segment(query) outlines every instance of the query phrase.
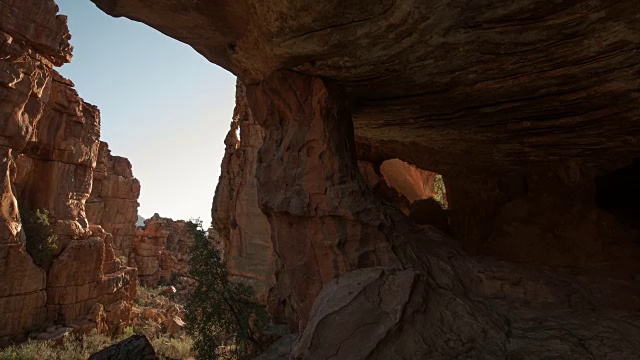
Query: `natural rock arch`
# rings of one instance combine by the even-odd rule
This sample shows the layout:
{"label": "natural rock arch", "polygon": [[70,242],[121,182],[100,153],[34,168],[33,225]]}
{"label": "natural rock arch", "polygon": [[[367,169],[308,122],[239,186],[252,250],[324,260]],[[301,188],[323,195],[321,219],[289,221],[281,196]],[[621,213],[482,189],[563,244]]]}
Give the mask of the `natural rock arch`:
{"label": "natural rock arch", "polygon": [[[636,54],[640,25],[632,0],[604,3],[572,0],[552,4],[519,0],[507,5],[491,0],[380,1],[278,1],[92,0],[109,14],[138,20],[190,45],[213,62],[235,73],[246,87],[246,104],[264,136],[258,154],[246,163],[255,166],[256,197],[249,200],[259,206],[268,223],[274,251],[275,310],[302,333],[292,356],[307,359],[352,356],[383,359],[422,357],[439,358],[636,358],[640,356],[638,231],[602,208],[599,196],[612,193],[598,180],[634,161],[640,149],[637,102],[640,86]],[[451,230],[457,242],[436,230],[411,223],[398,209],[383,202],[369,187],[358,166],[358,160],[377,163],[394,158],[443,174],[449,195]],[[2,189],[9,200],[2,203],[2,245],[13,258],[20,255],[12,183],[16,148],[23,148],[23,137],[15,136],[3,142]],[[55,42],[46,34],[26,34],[31,43],[15,45],[11,36],[3,38],[6,48],[41,52],[45,74],[52,64],[68,61],[68,41],[54,16],[49,28],[57,29]],[[36,108],[38,98],[15,92],[28,115]],[[38,296],[44,288],[19,288],[18,295]],[[15,31],[17,21],[1,18],[5,31]],[[237,227],[239,219],[221,219],[220,227]],[[41,310],[39,303],[27,311],[34,317]],[[44,10],[51,12],[51,0],[42,0]],[[16,295],[3,287],[0,295]]]}
{"label": "natural rock arch", "polygon": [[[246,84],[249,108],[266,133],[257,164],[258,203],[270,224],[272,241],[279,261],[278,284],[286,284],[289,321],[305,332],[293,355],[303,358],[341,357],[350,342],[360,345],[358,357],[381,358],[431,357],[512,358],[562,357],[567,358],[635,358],[640,354],[638,312],[638,241],[635,232],[595,205],[597,177],[628,164],[638,151],[638,64],[631,55],[637,50],[639,25],[631,1],[604,4],[582,1],[568,1],[551,4],[521,0],[506,5],[492,0],[473,2],[458,0],[357,2],[223,1],[216,2],[172,0],[151,6],[151,0],[92,0],[107,13],[140,21],[192,46],[211,61],[235,73]],[[394,157],[445,175],[452,221],[451,230],[467,253],[453,240],[428,228],[412,225],[397,209],[385,207],[370,190],[358,170],[356,158],[377,163]],[[361,313],[376,314],[375,347],[356,335]],[[339,325],[338,313],[351,318],[353,327]],[[406,295],[391,301],[383,289]],[[469,252],[491,257],[469,256]]]}

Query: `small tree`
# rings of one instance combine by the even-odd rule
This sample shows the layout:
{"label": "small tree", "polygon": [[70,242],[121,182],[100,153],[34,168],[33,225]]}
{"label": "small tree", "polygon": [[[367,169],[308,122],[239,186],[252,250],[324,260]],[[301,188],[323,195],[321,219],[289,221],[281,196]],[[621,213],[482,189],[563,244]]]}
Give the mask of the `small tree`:
{"label": "small tree", "polygon": [[[228,271],[221,257],[219,250],[214,247],[203,228],[201,220],[192,220],[186,224],[195,241],[189,249],[189,276],[197,281],[195,288],[188,298],[185,307],[185,318],[187,325],[187,331],[194,339],[194,349],[199,360],[222,358],[243,359],[255,352],[261,350],[258,339],[259,331],[267,324],[268,320],[265,310],[253,301],[256,292],[248,285],[230,281]],[[224,354],[216,355],[219,346],[224,346],[228,349]]]}
{"label": "small tree", "polygon": [[41,210],[39,209],[34,212],[29,210],[21,212],[21,221],[26,237],[26,251],[32,258],[35,264],[45,270],[48,270],[53,261],[53,255],[56,249],[56,238],[49,222],[49,214],[47,210]]}

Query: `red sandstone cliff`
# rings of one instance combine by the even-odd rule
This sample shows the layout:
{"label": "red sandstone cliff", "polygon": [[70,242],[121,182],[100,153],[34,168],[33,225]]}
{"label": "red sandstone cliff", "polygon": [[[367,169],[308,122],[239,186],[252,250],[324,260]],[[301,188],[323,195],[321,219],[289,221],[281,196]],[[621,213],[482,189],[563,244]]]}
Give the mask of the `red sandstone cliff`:
{"label": "red sandstone cliff", "polygon": [[[110,236],[98,226],[89,225],[84,206],[91,193],[93,172],[99,153],[100,119],[97,108],[83,101],[74,90],[71,82],[58,74],[53,68],[71,60],[71,49],[65,16],[56,15],[58,8],[52,0],[12,1],[0,3],[0,129],[0,280],[0,340],[23,333],[35,325],[54,320],[80,327],[100,327],[104,330],[119,331],[128,321],[127,310],[137,285],[136,269],[124,267],[115,257]],[[22,230],[20,212],[47,209],[56,240],[54,259],[49,269],[42,269],[35,265],[25,249],[26,235]]]}
{"label": "red sandstone cliff", "polygon": [[93,172],[93,181],[91,194],[86,204],[87,217],[90,223],[101,225],[108,233],[112,234],[114,249],[117,255],[128,259],[136,236],[137,210],[139,205],[137,201],[140,193],[140,183],[133,175],[131,163],[126,158],[112,155],[107,143],[101,141],[96,166]]}
{"label": "red sandstone cliff", "polygon": [[[258,152],[263,143],[264,131],[253,117],[247,102],[245,86],[238,81],[236,88],[236,105],[230,129],[225,139],[226,150],[221,166],[221,173],[213,202],[212,211],[213,227],[221,241],[225,261],[232,276],[253,286],[257,291],[259,301],[264,304],[278,317],[291,310],[287,300],[290,289],[284,277],[276,281],[283,270],[282,265],[275,253],[270,239],[271,229],[268,220],[259,207],[256,174],[259,163]],[[365,161],[359,161],[358,166],[369,187],[390,203],[402,209],[408,216],[412,204],[417,200],[433,197],[435,173],[422,170],[397,159],[392,159],[378,165]]]}
{"label": "red sandstone cliff", "polygon": [[[238,82],[236,89],[236,105],[230,129],[225,139],[226,150],[221,166],[221,174],[217,185],[212,208],[212,227],[218,234],[222,244],[224,259],[232,276],[251,285],[256,291],[260,302],[275,308],[280,306],[274,287],[276,283],[276,258],[271,241],[271,229],[267,219],[258,206],[256,171],[258,164],[258,151],[262,145],[264,131],[255,121],[247,104],[245,86]],[[235,134],[239,130],[240,139]]]}

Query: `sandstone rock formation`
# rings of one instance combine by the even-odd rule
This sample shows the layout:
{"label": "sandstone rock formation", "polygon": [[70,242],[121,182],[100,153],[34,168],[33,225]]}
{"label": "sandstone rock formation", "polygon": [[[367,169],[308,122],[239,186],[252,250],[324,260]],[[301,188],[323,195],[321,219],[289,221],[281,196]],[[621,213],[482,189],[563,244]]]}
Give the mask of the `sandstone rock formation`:
{"label": "sandstone rock formation", "polygon": [[188,270],[188,250],[194,240],[188,229],[184,220],[174,220],[161,217],[157,214],[145,221],[145,227],[137,230],[136,236],[129,259],[129,264],[137,268],[141,284],[148,286],[156,286],[170,281],[172,277],[182,274],[186,274]]}
{"label": "sandstone rock formation", "polygon": [[[257,167],[261,205],[278,235],[272,238],[290,281],[293,303],[300,329],[304,333],[293,354],[294,358],[323,359],[325,355],[360,349],[357,358],[390,359],[415,358],[455,358],[463,355],[473,359],[561,357],[565,358],[604,357],[616,350],[622,359],[638,356],[637,337],[640,329],[637,316],[639,285],[631,280],[614,280],[601,275],[572,275],[564,270],[469,257],[453,242],[428,228],[416,227],[397,209],[382,204],[365,185],[353,157],[344,154],[356,154],[352,144],[344,141],[349,132],[349,113],[339,89],[318,79],[287,72],[279,72],[251,89],[248,96],[255,118],[268,131],[259,155],[265,161]],[[548,331],[560,331],[564,339],[560,344]],[[307,241],[291,244],[294,235]],[[616,334],[604,343],[604,332]],[[302,165],[302,169],[295,171],[294,164]],[[610,294],[603,299],[597,292]],[[305,162],[295,160],[303,155]],[[625,316],[630,322],[619,321]]]}
{"label": "sandstone rock formation", "polygon": [[114,249],[117,255],[128,259],[136,236],[136,226],[138,219],[137,210],[139,205],[137,201],[140,193],[140,183],[133,175],[131,163],[126,158],[112,155],[107,143],[101,141],[99,149],[97,163],[93,173],[93,183],[90,197],[87,201],[86,206],[87,217],[90,223],[101,225],[105,230],[113,236]]}
{"label": "sandstone rock formation", "polygon": [[[238,82],[236,89],[236,105],[230,130],[225,140],[226,150],[221,166],[221,171],[212,207],[212,227],[222,244],[223,256],[231,276],[247,283],[256,290],[258,299],[262,304],[268,305],[275,311],[284,304],[280,303],[275,285],[276,258],[271,241],[271,232],[269,222],[258,206],[258,198],[256,172],[258,161],[258,151],[262,145],[264,130],[255,122],[247,103],[245,86]],[[235,135],[239,128],[240,139]]]}
{"label": "sandstone rock formation", "polygon": [[[109,14],[136,19],[190,45],[209,60],[235,73],[246,86],[252,116],[265,132],[256,170],[258,203],[269,222],[278,265],[278,284],[288,284],[289,321],[303,333],[291,356],[310,360],[330,355],[372,359],[451,358],[494,359],[498,358],[631,359],[640,358],[639,235],[635,221],[640,195],[633,183],[638,176],[640,67],[636,59],[640,30],[636,2],[564,1],[560,2],[435,0],[429,1],[241,1],[170,0],[158,4],[150,0],[91,0]],[[445,177],[454,240],[428,227],[418,226],[368,187],[355,159],[376,164],[396,158]],[[373,325],[365,314],[374,315]],[[364,329],[375,336],[362,336]]]}
{"label": "sandstone rock formation", "polygon": [[[59,75],[52,67],[71,60],[71,49],[65,16],[56,15],[58,8],[52,0],[12,1],[0,3],[0,152],[2,160],[0,168],[0,302],[0,342],[25,332],[35,325],[54,320],[70,324],[86,321],[95,305],[130,301],[136,289],[136,271],[122,266],[115,257],[110,236],[98,226],[90,226],[86,216],[85,203],[91,191],[93,170],[98,156],[100,129],[100,117],[96,107],[83,101],[73,88],[73,83]],[[46,270],[35,265],[24,247],[29,235],[22,231],[20,212],[33,211],[37,209],[47,210],[56,241],[53,264]],[[107,327],[115,331],[128,321],[125,313],[115,317],[107,308]]]}

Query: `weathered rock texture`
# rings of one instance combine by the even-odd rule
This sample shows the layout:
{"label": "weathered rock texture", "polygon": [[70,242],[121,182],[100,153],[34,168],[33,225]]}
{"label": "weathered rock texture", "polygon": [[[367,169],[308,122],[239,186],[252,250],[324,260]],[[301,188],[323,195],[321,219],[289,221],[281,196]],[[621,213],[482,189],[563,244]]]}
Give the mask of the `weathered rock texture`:
{"label": "weathered rock texture", "polygon": [[[138,20],[190,45],[211,61],[235,73],[246,86],[252,116],[265,132],[256,171],[258,204],[270,223],[272,243],[279,262],[278,284],[289,284],[290,321],[304,332],[292,356],[296,358],[371,358],[375,359],[450,358],[494,359],[499,358],[634,359],[640,357],[639,310],[640,237],[636,223],[640,193],[633,184],[638,179],[640,74],[636,55],[640,42],[640,24],[636,2],[570,1],[550,2],[478,0],[316,1],[181,0],[91,0],[108,13]],[[443,175],[447,187],[453,239],[409,221],[396,206],[390,206],[365,183],[356,159],[376,164],[395,158]],[[362,314],[372,314],[377,324]]]}
{"label": "weathered rock texture", "polygon": [[[271,241],[271,232],[269,222],[258,206],[256,171],[258,162],[258,151],[262,145],[264,131],[254,120],[247,103],[244,84],[238,83],[236,90],[236,105],[230,131],[225,140],[226,150],[221,166],[221,173],[216,190],[212,208],[212,226],[221,240],[225,262],[231,275],[237,279],[244,281],[254,287],[260,302],[275,309],[283,305],[277,298],[277,290],[273,288],[275,284],[276,258]],[[239,128],[240,140],[235,134]]]}
{"label": "weathered rock texture", "polygon": [[112,155],[107,143],[101,141],[96,166],[93,172],[93,184],[91,194],[86,204],[87,217],[89,222],[100,225],[113,236],[114,249],[117,255],[128,259],[136,236],[136,226],[138,219],[137,210],[139,205],[138,200],[140,192],[140,183],[133,175],[131,163],[127,158]]}
{"label": "weathered rock texture", "polygon": [[[110,329],[117,329],[127,322],[126,316],[117,316],[110,312],[112,304],[129,302],[136,286],[136,271],[122,266],[115,258],[110,237],[98,226],[89,226],[85,211],[85,203],[91,191],[93,170],[97,161],[100,130],[100,117],[96,107],[85,102],[78,96],[71,82],[58,74],[52,67],[71,60],[71,49],[65,16],[56,16],[58,8],[52,0],[0,2],[0,183],[0,341],[19,334],[40,323],[56,320],[71,324],[88,321],[96,304],[106,305],[107,323]],[[47,210],[56,240],[55,260],[46,272],[34,264],[25,250],[26,238],[21,226],[20,211]]]}
{"label": "weathered rock texture", "polygon": [[174,276],[188,273],[188,250],[194,240],[188,229],[186,221],[182,220],[175,220],[160,217],[157,213],[154,216],[146,220],[144,228],[138,229],[129,258],[129,265],[136,267],[142,284],[148,286],[156,286],[168,282]]}
{"label": "weathered rock texture", "polygon": [[[261,206],[271,221],[275,248],[282,261],[291,285],[293,305],[300,328],[304,333],[293,354],[295,358],[324,359],[333,353],[338,358],[402,359],[407,358],[455,358],[463,355],[473,359],[562,357],[567,358],[603,358],[614,352],[621,358],[633,358],[640,353],[637,341],[640,328],[638,313],[640,286],[631,280],[612,280],[602,276],[573,275],[562,270],[477,259],[467,256],[450,241],[428,228],[414,226],[397,208],[385,206],[366,186],[354,159],[355,149],[349,138],[349,113],[339,89],[318,79],[287,72],[277,72],[270,78],[249,89],[248,96],[255,117],[267,132],[259,157],[265,161],[258,166],[258,181]],[[563,333],[560,343],[550,332]],[[609,294],[604,299],[598,292]],[[296,171],[293,164],[303,166]]]}

